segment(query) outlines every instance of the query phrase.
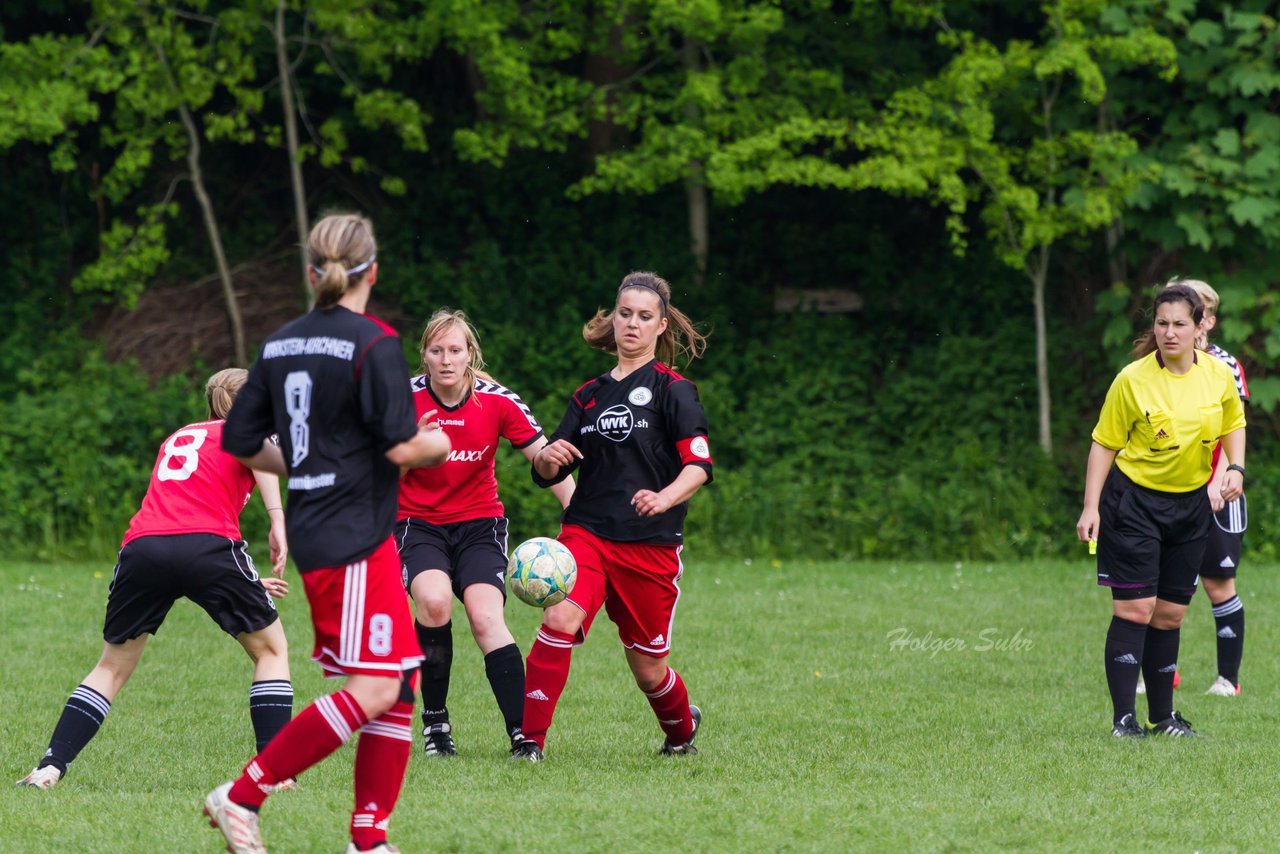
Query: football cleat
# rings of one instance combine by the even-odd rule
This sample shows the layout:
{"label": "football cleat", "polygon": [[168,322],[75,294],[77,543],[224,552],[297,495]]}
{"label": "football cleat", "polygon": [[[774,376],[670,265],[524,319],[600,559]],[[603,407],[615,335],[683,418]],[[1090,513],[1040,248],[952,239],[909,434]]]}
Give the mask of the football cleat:
{"label": "football cleat", "polygon": [[424,726],[423,733],[425,754],[429,756],[456,756],[456,750],[451,731],[451,726],[447,720],[442,722],[428,724]]}
{"label": "football cleat", "polygon": [[1146,687],[1144,678],[1140,672],[1139,674],[1136,689],[1136,695],[1146,695]]}
{"label": "football cleat", "polygon": [[228,796],[233,783],[227,782],[217,787],[206,797],[203,812],[208,817],[211,826],[221,831],[227,843],[227,851],[233,854],[267,854],[260,832],[258,813],[231,801]]}
{"label": "football cleat", "polygon": [[1134,714],[1130,713],[1125,715],[1121,720],[1113,725],[1112,736],[1119,738],[1144,738],[1148,735],[1137,722]]}
{"label": "football cleat", "polygon": [[400,849],[384,841],[371,849],[359,849],[354,842],[349,843],[345,854],[401,854]]}
{"label": "football cleat", "polygon": [[1224,697],[1232,697],[1239,696],[1241,690],[1239,686],[1222,676],[1220,674],[1206,692],[1205,694]]}
{"label": "football cleat", "polygon": [[661,755],[693,755],[698,753],[697,748],[692,744],[700,728],[701,716],[700,708],[690,704],[690,713],[693,720],[693,731],[688,741],[680,745],[673,745],[669,740],[665,740],[659,751]]}
{"label": "football cleat", "polygon": [[511,757],[512,761],[536,763],[543,761],[544,757],[542,750],[536,742],[531,739],[524,739],[512,745],[511,752]]}
{"label": "football cleat", "polygon": [[1189,722],[1181,716],[1179,712],[1174,711],[1170,717],[1158,723],[1149,724],[1148,731],[1154,735],[1162,735],[1174,737],[1194,737],[1198,735]]}
{"label": "football cleat", "polygon": [[20,786],[49,789],[59,782],[63,775],[61,770],[51,765],[36,768],[14,784]]}

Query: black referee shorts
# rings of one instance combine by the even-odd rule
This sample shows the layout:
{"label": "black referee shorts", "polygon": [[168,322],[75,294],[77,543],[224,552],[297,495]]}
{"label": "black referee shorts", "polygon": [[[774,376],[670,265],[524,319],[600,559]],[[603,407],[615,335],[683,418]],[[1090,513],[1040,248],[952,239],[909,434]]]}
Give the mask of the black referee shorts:
{"label": "black referee shorts", "polygon": [[109,592],[103,635],[108,643],[118,644],[158,630],[176,600],[185,597],[202,607],[223,630],[232,636],[264,629],[279,619],[274,603],[261,582],[248,552],[246,542],[204,533],[166,536],[144,536],[131,541],[121,549]]}
{"label": "black referee shorts", "polygon": [[1100,518],[1097,561],[1098,584],[1111,588],[1114,599],[1125,600],[1155,597],[1177,604],[1188,605],[1195,592],[1207,540],[1211,513],[1205,487],[1186,493],[1163,492],[1137,485],[1117,467],[1113,467],[1103,487],[1099,506]]}
{"label": "black referee shorts", "polygon": [[407,592],[416,576],[431,569],[444,571],[450,577],[454,594],[461,600],[463,590],[472,584],[483,583],[497,587],[506,597],[505,574],[507,560],[508,519],[501,517],[488,517],[438,525],[414,518],[398,520],[395,534],[402,565],[402,579]]}
{"label": "black referee shorts", "polygon": [[1234,501],[1226,504],[1222,510],[1215,514],[1209,529],[1207,544],[1200,571],[1201,577],[1227,579],[1236,577],[1241,556],[1244,531],[1241,529],[1245,511],[1245,497],[1242,495]]}

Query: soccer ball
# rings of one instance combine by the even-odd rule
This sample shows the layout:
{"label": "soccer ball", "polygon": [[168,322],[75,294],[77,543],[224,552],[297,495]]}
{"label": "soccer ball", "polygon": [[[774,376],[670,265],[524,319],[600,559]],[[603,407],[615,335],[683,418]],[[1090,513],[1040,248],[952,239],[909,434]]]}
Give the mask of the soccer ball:
{"label": "soccer ball", "polygon": [[563,601],[572,589],[576,579],[576,563],[572,554],[564,545],[554,539],[543,537],[535,537],[519,544],[511,553],[506,573],[506,582],[511,592],[522,601],[532,606],[545,608]]}

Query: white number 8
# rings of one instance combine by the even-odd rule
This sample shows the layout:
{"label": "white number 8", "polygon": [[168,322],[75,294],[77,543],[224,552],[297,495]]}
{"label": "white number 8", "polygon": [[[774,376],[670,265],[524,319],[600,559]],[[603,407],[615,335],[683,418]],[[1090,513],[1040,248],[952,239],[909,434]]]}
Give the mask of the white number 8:
{"label": "white number 8", "polygon": [[386,655],[390,653],[392,648],[391,637],[393,624],[391,618],[386,613],[379,613],[371,616],[369,623],[369,650],[376,655]]}
{"label": "white number 8", "polygon": [[[204,429],[184,429],[173,434],[163,447],[164,454],[157,467],[157,477],[159,481],[185,481],[196,471],[199,461],[198,451],[207,438],[208,431]],[[176,459],[181,461],[179,468],[171,468],[171,462]],[[190,443],[179,445],[178,440],[190,437]]]}

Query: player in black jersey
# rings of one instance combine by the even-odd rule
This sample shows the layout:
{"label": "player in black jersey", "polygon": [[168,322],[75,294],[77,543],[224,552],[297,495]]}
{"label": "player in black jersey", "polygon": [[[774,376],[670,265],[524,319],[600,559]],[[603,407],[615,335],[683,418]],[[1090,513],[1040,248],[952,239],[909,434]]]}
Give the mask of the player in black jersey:
{"label": "player in black jersey", "polygon": [[617,627],[634,679],[649,701],[666,736],[661,754],[695,754],[692,742],[702,717],[699,708],[690,705],[683,680],[667,663],[682,568],[683,526],[689,498],[713,476],[707,422],[694,384],[669,367],[679,356],[698,357],[706,343],[687,317],[671,304],[671,286],[653,273],[637,272],[624,277],[611,312],[600,311],[583,329],[586,342],[618,357],[616,368],[583,384],[573,395],[566,414],[548,444],[533,458],[533,478],[541,486],[550,486],[578,471],[577,489],[563,516],[560,540],[572,551],[578,566],[577,582],[568,599],[548,609],[526,664],[523,742],[513,753],[517,759],[539,762],[557,702],[567,681],[572,648],[582,643],[601,605]]}
{"label": "player in black jersey", "polygon": [[[316,764],[360,731],[354,770],[355,805],[348,851],[387,850],[386,827],[399,795],[410,752],[416,668],[422,657],[401,583],[399,562],[393,538],[400,468],[439,464],[451,450],[447,436],[434,425],[418,424],[401,344],[392,329],[363,313],[378,273],[372,229],[367,220],[350,214],[325,216],[312,230],[309,241],[316,309],[269,336],[225,425],[222,447],[248,464],[288,476],[287,530],[310,605],[315,633],[314,657],[329,676],[346,676],[345,689],[319,699],[291,721],[244,770],[237,780],[219,786],[206,798],[205,811],[235,854],[264,852],[256,812],[275,785]],[[279,447],[267,440],[278,433]]]}

